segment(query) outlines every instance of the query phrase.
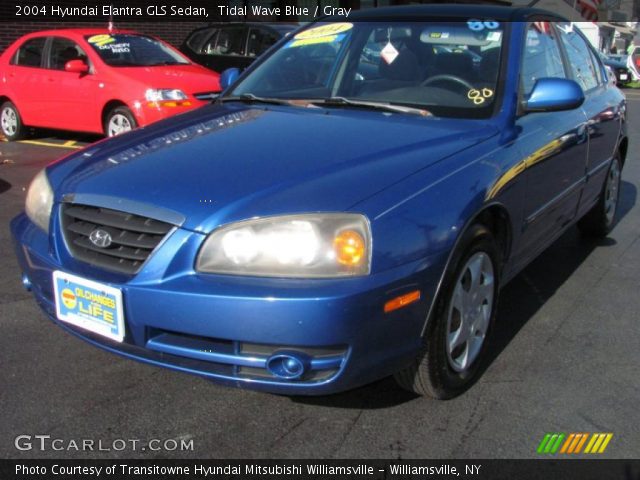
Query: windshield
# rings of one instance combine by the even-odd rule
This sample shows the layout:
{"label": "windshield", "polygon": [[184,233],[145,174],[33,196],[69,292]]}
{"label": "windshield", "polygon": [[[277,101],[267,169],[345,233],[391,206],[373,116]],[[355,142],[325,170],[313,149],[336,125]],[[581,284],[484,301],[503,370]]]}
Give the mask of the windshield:
{"label": "windshield", "polygon": [[345,99],[351,101],[350,105],[363,102],[372,102],[421,108],[436,116],[471,118],[483,118],[491,115],[496,98],[501,53],[505,33],[503,24],[496,21],[475,21],[461,22],[389,22],[325,23],[317,24],[295,35],[237,86],[227,97],[254,97],[277,99],[313,100],[342,99],[341,106],[346,105]]}
{"label": "windshield", "polygon": [[163,43],[153,38],[141,35],[123,34],[99,34],[85,37],[88,42],[106,64],[114,67],[127,66],[148,66],[171,65],[182,65],[191,63],[185,58]]}

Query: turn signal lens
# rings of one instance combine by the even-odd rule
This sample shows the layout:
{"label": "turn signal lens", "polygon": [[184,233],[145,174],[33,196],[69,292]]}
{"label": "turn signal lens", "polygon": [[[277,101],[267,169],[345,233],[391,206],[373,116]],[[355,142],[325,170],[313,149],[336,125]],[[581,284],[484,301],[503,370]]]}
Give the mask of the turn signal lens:
{"label": "turn signal lens", "polygon": [[352,230],[347,230],[338,234],[334,240],[334,248],[337,260],[340,264],[350,266],[356,266],[360,264],[365,260],[366,248],[365,240],[359,233]]}
{"label": "turn signal lens", "polygon": [[384,308],[384,312],[387,313],[404,307],[416,302],[420,300],[421,294],[419,290],[416,290],[409,293],[402,295],[391,300],[385,303]]}

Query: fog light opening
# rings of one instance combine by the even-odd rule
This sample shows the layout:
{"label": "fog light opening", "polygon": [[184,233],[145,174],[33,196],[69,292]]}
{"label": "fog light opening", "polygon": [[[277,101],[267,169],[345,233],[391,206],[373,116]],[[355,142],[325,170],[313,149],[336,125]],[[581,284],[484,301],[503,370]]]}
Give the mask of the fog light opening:
{"label": "fog light opening", "polygon": [[270,373],[277,377],[282,379],[293,380],[301,378],[308,369],[310,363],[306,357],[297,353],[289,352],[279,352],[268,358],[266,366]]}

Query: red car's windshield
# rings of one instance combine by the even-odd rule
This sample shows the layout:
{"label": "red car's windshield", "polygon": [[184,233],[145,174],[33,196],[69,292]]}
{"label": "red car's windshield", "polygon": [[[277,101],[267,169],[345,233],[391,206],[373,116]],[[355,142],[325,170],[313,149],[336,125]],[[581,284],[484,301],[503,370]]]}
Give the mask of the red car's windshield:
{"label": "red car's windshield", "polygon": [[117,67],[173,65],[184,65],[190,63],[187,59],[161,42],[153,38],[141,35],[125,34],[98,34],[84,37],[107,65]]}

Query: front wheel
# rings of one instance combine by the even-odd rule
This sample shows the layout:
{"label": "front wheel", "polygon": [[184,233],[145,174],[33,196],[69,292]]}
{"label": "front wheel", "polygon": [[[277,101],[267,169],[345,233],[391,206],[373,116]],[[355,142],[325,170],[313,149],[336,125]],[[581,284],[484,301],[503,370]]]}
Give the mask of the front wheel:
{"label": "front wheel", "polygon": [[112,137],[132,130],[137,127],[137,123],[130,109],[124,106],[119,106],[110,111],[105,120],[104,125],[104,134],[108,137]]}
{"label": "front wheel", "polygon": [[621,179],[621,168],[622,168],[620,156],[616,155],[612,161],[599,199],[595,206],[578,222],[578,226],[582,234],[589,236],[605,237],[610,233],[614,226],[618,209]]}
{"label": "front wheel", "polygon": [[0,108],[0,130],[7,140],[12,141],[18,140],[24,136],[25,132],[25,127],[22,122],[20,115],[15,105],[11,102],[7,100]]}
{"label": "front wheel", "polygon": [[488,336],[494,321],[498,298],[500,254],[493,236],[485,226],[478,224],[471,227],[465,234],[458,249],[458,253],[452,260],[453,267],[445,275],[442,291],[438,298],[423,341],[423,348],[413,363],[395,376],[400,386],[412,392],[438,399],[447,399],[459,395],[472,385],[478,374],[486,349]]}

